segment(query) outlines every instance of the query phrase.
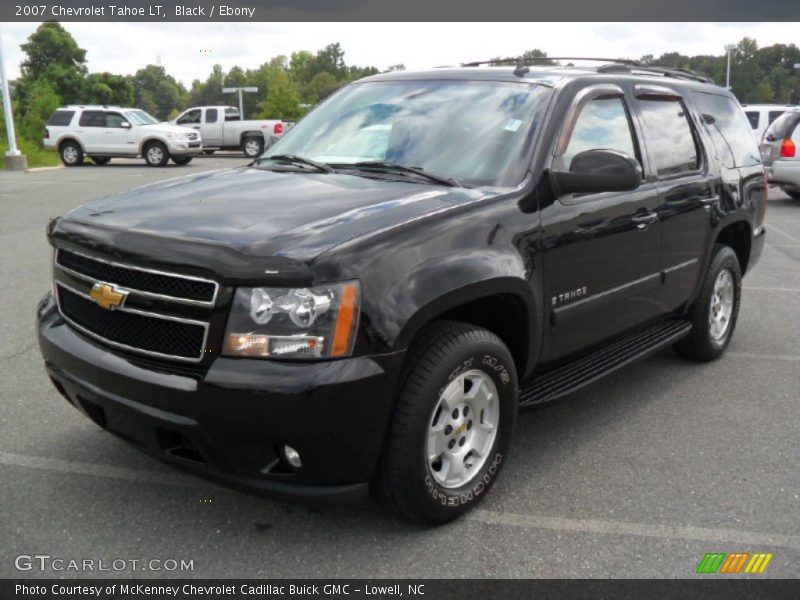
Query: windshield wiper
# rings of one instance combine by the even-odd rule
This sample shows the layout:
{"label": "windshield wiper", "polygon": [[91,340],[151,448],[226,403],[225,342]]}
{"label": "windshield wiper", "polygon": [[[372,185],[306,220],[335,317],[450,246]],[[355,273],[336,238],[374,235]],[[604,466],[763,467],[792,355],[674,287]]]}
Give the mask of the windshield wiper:
{"label": "windshield wiper", "polygon": [[427,172],[423,169],[418,167],[411,167],[383,161],[362,161],[357,163],[337,165],[336,166],[344,169],[349,168],[380,172],[391,172],[405,174],[411,174],[428,180],[437,183],[451,187],[463,187],[461,183],[454,179],[436,175]]}
{"label": "windshield wiper", "polygon": [[333,173],[334,169],[330,165],[292,154],[281,154],[264,157],[258,161],[259,165],[263,160],[274,160],[274,161],[297,165],[309,166],[320,172],[329,173]]}

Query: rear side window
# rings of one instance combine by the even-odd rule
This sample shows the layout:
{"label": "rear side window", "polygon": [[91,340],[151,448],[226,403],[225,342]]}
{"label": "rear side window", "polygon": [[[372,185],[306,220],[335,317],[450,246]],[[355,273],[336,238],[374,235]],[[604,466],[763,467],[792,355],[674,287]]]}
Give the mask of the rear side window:
{"label": "rear side window", "polygon": [[82,113],[78,124],[83,127],[105,127],[106,125],[105,113],[102,111],[97,111],[87,110]]}
{"label": "rear side window", "polygon": [[568,170],[575,155],[584,151],[597,149],[614,150],[625,153],[638,159],[627,110],[621,97],[601,98],[593,100],[586,105],[578,117],[563,159]]}
{"label": "rear side window", "polygon": [[218,109],[207,109],[205,117],[206,123],[216,123],[218,119]]}
{"label": "rear side window", "polygon": [[786,139],[791,137],[800,119],[800,111],[789,111],[778,117],[766,131],[763,137],[769,141],[782,139]]}
{"label": "rear side window", "polygon": [[760,113],[755,111],[746,111],[745,114],[749,122],[752,129],[758,129],[760,118]]}
{"label": "rear side window", "polygon": [[699,168],[699,155],[695,139],[683,103],[676,99],[641,99],[639,103],[647,135],[650,157],[659,176],[672,176],[695,171]]}
{"label": "rear side window", "polygon": [[759,150],[756,141],[745,117],[736,101],[730,97],[706,93],[698,93],[694,97],[701,114],[704,125],[714,143],[717,153],[726,168],[730,168],[756,165],[760,163]]}
{"label": "rear side window", "polygon": [[46,124],[49,126],[68,126],[72,120],[72,119],[76,111],[58,110],[53,113],[53,115],[49,119]]}

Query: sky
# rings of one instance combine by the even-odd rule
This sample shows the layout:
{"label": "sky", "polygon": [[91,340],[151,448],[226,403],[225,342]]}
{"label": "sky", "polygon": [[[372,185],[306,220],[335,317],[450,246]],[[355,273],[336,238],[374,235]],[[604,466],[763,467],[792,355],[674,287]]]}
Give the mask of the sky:
{"label": "sky", "polygon": [[[64,23],[65,27],[86,51],[89,72],[106,71],[129,75],[145,65],[161,63],[167,71],[188,87],[194,79],[206,80],[214,64],[220,63],[226,71],[236,64],[244,68],[256,68],[274,56],[300,50],[315,51],[330,43],[340,42],[348,65],[374,66],[381,70],[391,65],[402,63],[408,68],[425,68],[520,54],[526,50],[538,48],[552,55],[638,58],[644,55],[676,51],[686,54],[724,54],[724,46],[747,37],[755,38],[761,47],[783,42],[800,44],[800,33],[795,23],[341,23]],[[0,23],[5,60],[9,79],[17,77],[23,55],[19,47],[40,23]]]}

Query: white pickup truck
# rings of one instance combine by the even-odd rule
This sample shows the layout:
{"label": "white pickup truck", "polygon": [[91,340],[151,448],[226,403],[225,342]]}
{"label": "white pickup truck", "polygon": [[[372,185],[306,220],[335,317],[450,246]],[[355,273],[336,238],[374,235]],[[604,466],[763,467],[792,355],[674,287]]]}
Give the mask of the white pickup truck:
{"label": "white pickup truck", "polygon": [[211,154],[218,149],[229,150],[240,149],[248,159],[257,157],[278,140],[292,124],[276,120],[242,120],[238,109],[232,106],[204,106],[188,108],[171,121],[173,124],[197,129],[201,134],[203,141],[203,151],[207,154]]}

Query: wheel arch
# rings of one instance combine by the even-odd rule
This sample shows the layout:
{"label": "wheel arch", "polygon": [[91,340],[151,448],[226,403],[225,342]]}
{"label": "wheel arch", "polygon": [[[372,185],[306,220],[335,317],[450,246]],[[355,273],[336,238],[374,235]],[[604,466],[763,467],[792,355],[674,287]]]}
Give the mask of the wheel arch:
{"label": "wheel arch", "polygon": [[726,245],[732,248],[737,256],[742,274],[746,272],[749,262],[752,244],[752,231],[750,223],[746,220],[741,219],[727,224],[719,230],[715,238],[715,244],[721,244]]}
{"label": "wheel arch", "polygon": [[266,146],[266,138],[263,132],[259,130],[247,130],[241,132],[239,138],[239,145],[241,146],[244,142],[246,138],[253,137],[260,137]]}
{"label": "wheel arch", "polygon": [[84,147],[81,141],[77,137],[70,135],[66,135],[59,139],[57,144],[57,148],[60,154],[62,148],[65,143],[69,142],[73,142],[77,144],[80,148],[82,152],[86,152]]}
{"label": "wheel arch", "polygon": [[139,154],[143,155],[145,147],[152,142],[159,142],[164,145],[167,149],[168,152],[169,150],[168,144],[166,140],[156,135],[151,135],[142,139],[139,144]]}
{"label": "wheel arch", "polygon": [[428,325],[436,321],[445,320],[459,321],[487,329],[496,335],[505,343],[513,357],[520,381],[529,373],[534,354],[537,337],[535,333],[537,320],[535,302],[530,289],[524,281],[515,277],[497,277],[452,290],[421,306],[404,324],[395,341],[396,348],[409,348]]}

